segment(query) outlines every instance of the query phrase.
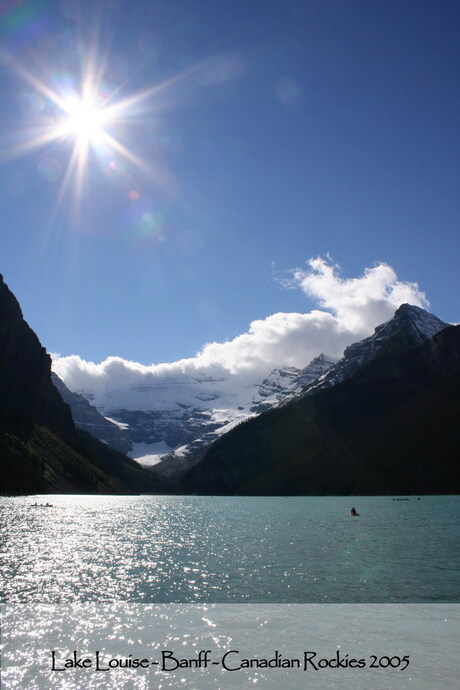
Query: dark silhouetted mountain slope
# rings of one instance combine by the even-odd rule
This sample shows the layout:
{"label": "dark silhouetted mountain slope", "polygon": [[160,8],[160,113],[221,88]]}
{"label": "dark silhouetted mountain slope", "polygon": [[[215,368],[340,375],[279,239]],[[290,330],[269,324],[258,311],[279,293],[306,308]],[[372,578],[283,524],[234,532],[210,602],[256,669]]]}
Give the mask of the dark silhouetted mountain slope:
{"label": "dark silhouetted mountain slope", "polygon": [[412,347],[420,344],[429,339],[449,325],[424,309],[413,305],[403,304],[396,311],[393,317],[386,322],[376,327],[372,335],[347,347],[342,358],[321,377],[314,381],[302,386],[301,394],[310,391],[315,391],[321,388],[332,386],[348,378],[366,364],[379,355],[406,347]]}
{"label": "dark silhouetted mountain slope", "polygon": [[51,381],[51,360],[35,334],[24,320],[18,302],[0,277],[0,465],[1,469],[0,492],[5,493],[66,492],[111,493],[153,491],[159,487],[158,480],[129,458],[75,428],[70,410]]}
{"label": "dark silhouetted mountain slope", "polygon": [[182,491],[207,494],[336,494],[459,493],[460,487],[460,327],[447,327],[416,347],[408,347],[403,337],[400,346],[385,348],[343,381],[307,394],[244,423],[216,441],[182,480]]}

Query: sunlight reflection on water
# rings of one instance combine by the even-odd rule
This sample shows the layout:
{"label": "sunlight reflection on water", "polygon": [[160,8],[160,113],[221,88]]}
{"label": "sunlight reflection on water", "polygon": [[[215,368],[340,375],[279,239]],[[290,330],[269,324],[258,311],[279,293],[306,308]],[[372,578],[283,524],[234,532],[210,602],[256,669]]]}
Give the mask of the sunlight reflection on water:
{"label": "sunlight reflection on water", "polygon": [[[373,688],[399,690],[430,690],[441,687],[450,690],[458,688],[458,670],[455,653],[460,621],[460,605],[276,605],[264,604],[242,605],[216,604],[186,605],[124,604],[120,602],[112,605],[83,604],[63,605],[7,605],[2,612],[4,633],[2,688],[25,688],[29,690],[114,688],[140,690],[151,688],[158,690],[182,687],[203,690],[225,688],[248,688],[258,684],[265,689],[296,688],[367,690]],[[273,659],[276,649],[284,659],[302,659],[305,651],[316,651],[319,658],[334,658],[336,654],[365,659],[367,668],[327,668],[317,673],[314,669],[248,667],[230,671],[222,664],[223,655],[233,649],[227,665],[235,669],[243,658]],[[408,654],[412,660],[406,671],[396,668],[370,668],[371,654],[390,654],[400,658]],[[198,667],[174,667],[170,661],[161,668],[162,652],[170,652],[178,659],[197,659],[200,650],[209,650],[210,665]],[[100,668],[108,667],[109,659],[144,658],[150,663],[144,668],[97,671],[97,651],[100,657]],[[53,671],[52,651],[55,651],[55,667],[62,668],[65,660],[75,652],[79,658],[89,658],[91,667]]]}
{"label": "sunlight reflection on water", "polygon": [[[352,499],[345,497],[275,497],[75,496],[60,496],[0,498],[2,578],[2,601],[9,603],[94,601],[100,603],[118,600],[137,602],[273,602],[459,602],[460,559],[458,554],[460,497],[423,497],[421,501],[392,502],[390,497],[360,497],[352,500],[359,505],[360,518],[347,518]],[[54,504],[52,508],[34,507],[34,502]]]}

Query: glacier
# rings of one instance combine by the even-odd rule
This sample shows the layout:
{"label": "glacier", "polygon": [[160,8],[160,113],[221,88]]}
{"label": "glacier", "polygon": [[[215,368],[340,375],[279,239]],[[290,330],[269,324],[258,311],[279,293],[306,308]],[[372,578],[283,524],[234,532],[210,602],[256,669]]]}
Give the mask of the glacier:
{"label": "glacier", "polygon": [[[156,466],[154,471],[170,475],[186,467],[189,457],[238,424],[275,406],[284,404],[298,396],[312,394],[320,388],[332,386],[348,377],[373,358],[393,347],[414,346],[429,338],[448,325],[420,307],[404,304],[399,307],[391,319],[377,327],[372,335],[346,348],[343,357],[338,360],[324,354],[317,355],[304,369],[281,365],[271,370],[262,380],[255,381],[249,374],[229,372],[216,367],[215,376],[204,370],[191,373],[166,371],[162,374],[125,377],[104,378],[97,388],[83,387],[68,391],[73,383],[65,379],[62,386],[55,380],[61,392],[67,387],[68,394],[66,400],[70,404],[76,425],[87,429],[108,443],[117,444],[118,448],[146,467]],[[89,419],[89,407],[99,418]],[[117,358],[113,358],[112,367],[118,367]]]}

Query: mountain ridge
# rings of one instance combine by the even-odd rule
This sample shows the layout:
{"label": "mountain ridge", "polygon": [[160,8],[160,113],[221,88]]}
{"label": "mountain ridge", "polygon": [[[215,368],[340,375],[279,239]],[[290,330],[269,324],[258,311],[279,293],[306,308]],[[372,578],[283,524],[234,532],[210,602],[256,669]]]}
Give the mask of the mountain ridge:
{"label": "mountain ridge", "polygon": [[[152,378],[133,384],[123,392],[107,390],[103,396],[92,390],[83,391],[85,398],[98,408],[100,414],[123,428],[112,431],[118,445],[146,466],[151,465],[156,473],[168,476],[185,470],[189,463],[193,463],[198,454],[218,438],[245,420],[319,388],[331,386],[346,378],[379,353],[391,347],[417,344],[448,325],[430,313],[416,306],[403,304],[396,311],[392,318],[377,327],[372,335],[346,348],[343,356],[339,361],[321,353],[302,369],[291,366],[276,367],[259,383],[249,386],[243,382],[241,390],[234,390],[229,383],[231,377],[202,375],[171,374],[158,380]],[[88,428],[88,408],[67,397],[78,427]],[[97,413],[94,407],[94,419],[90,420],[93,434],[100,427],[99,438],[107,441],[111,431],[96,419]]]}
{"label": "mountain ridge", "polygon": [[417,306],[404,303],[395,311],[394,317],[376,327],[373,334],[347,347],[342,358],[331,368],[322,379],[302,389],[302,393],[333,385],[346,379],[365,364],[380,354],[398,348],[415,346],[434,336],[438,332],[449,326],[433,314]]}
{"label": "mountain ridge", "polygon": [[457,461],[460,451],[460,444],[457,431],[460,421],[460,326],[452,326],[441,330],[430,339],[414,346],[395,348],[379,354],[344,381],[305,395],[245,423],[214,443],[195,466],[183,476],[181,488],[185,493],[224,494],[327,494],[460,493],[460,469]]}
{"label": "mountain ridge", "polygon": [[[77,426],[87,429],[89,409],[78,398],[84,397],[95,412],[89,423],[100,427],[99,439],[107,440],[108,430],[98,420],[99,414],[123,427],[120,435],[131,450],[126,451],[134,458],[138,452],[148,453],[149,447],[155,450],[157,446],[167,446],[168,450],[152,456],[156,459],[162,457],[161,465],[155,465],[157,471],[169,474],[169,467],[174,468],[182,465],[188,455],[207,445],[241,421],[279,403],[288,393],[305,383],[313,380],[321,373],[326,371],[336,361],[321,354],[304,368],[282,367],[273,369],[265,379],[253,386],[247,386],[235,392],[223,377],[200,376],[171,376],[160,382],[137,384],[131,386],[127,393],[131,401],[128,407],[120,407],[120,393],[116,399],[116,405],[110,392],[99,399],[91,389],[63,395],[71,407]],[[136,410],[136,398],[140,404]]]}

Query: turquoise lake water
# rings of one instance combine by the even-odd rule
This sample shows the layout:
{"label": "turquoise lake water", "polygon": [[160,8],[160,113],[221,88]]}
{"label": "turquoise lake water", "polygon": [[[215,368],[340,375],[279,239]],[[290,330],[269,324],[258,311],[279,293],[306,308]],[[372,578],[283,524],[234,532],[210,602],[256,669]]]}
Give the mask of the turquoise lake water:
{"label": "turquoise lake water", "polygon": [[[6,497],[0,499],[2,581],[1,600],[10,604],[83,602],[200,603],[450,603],[460,602],[460,496],[414,497],[401,502],[388,497],[286,497],[75,496],[58,495],[37,497]],[[35,501],[53,503],[53,508],[31,507]],[[360,517],[347,517],[353,504]]]}

